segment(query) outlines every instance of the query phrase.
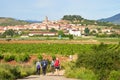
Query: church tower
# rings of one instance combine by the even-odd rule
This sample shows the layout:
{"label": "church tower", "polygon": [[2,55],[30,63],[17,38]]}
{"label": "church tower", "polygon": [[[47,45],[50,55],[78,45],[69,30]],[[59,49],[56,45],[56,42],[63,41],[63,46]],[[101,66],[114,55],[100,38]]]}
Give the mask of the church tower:
{"label": "church tower", "polygon": [[44,20],[43,23],[48,24],[49,22],[48,17],[46,15]]}
{"label": "church tower", "polygon": [[48,22],[49,21],[47,15],[45,18],[45,22]]}

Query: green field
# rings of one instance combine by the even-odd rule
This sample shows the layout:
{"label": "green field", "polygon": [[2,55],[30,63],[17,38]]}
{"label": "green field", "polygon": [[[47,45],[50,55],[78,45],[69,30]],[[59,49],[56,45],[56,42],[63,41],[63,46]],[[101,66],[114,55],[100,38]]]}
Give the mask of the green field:
{"label": "green field", "polygon": [[91,46],[94,46],[91,44],[85,44],[87,45],[79,44],[64,44],[50,43],[45,43],[31,44],[32,43],[26,44],[15,43],[9,44],[2,44],[4,43],[0,44],[0,52],[3,53],[24,53],[35,54],[39,53],[54,54],[68,55],[71,54],[80,53],[82,51],[90,51],[91,50]]}

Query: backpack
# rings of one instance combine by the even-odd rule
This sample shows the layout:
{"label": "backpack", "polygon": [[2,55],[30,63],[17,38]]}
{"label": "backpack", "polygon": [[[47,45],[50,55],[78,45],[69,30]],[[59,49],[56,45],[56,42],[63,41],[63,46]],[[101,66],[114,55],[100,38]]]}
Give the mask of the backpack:
{"label": "backpack", "polygon": [[44,60],[42,66],[45,67],[47,66],[46,60],[45,62]]}
{"label": "backpack", "polygon": [[59,66],[59,60],[56,60],[54,66],[57,67]]}
{"label": "backpack", "polygon": [[37,69],[40,69],[40,65],[37,65]]}
{"label": "backpack", "polygon": [[54,61],[52,61],[51,64],[52,67],[54,67]]}

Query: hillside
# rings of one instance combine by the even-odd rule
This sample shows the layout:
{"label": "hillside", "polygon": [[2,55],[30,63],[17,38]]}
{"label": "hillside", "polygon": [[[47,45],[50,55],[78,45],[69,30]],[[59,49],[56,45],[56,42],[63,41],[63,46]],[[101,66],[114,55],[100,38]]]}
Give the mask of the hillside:
{"label": "hillside", "polygon": [[62,19],[62,20],[66,20],[73,24],[77,24],[86,25],[91,25],[104,26],[109,26],[107,27],[112,26],[119,27],[113,24],[114,23],[110,23],[98,20],[91,20],[85,19],[79,15],[64,15]]}
{"label": "hillside", "polygon": [[120,13],[118,14],[108,18],[98,20],[100,21],[107,22],[111,22],[115,24],[120,24]]}
{"label": "hillside", "polygon": [[29,24],[31,23],[21,20],[17,20],[13,18],[1,17],[0,18],[0,26],[8,26],[21,25]]}

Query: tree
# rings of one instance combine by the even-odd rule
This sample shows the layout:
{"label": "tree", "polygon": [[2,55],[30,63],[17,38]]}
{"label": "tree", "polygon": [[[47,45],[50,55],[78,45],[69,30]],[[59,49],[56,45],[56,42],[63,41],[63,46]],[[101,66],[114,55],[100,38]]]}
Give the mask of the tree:
{"label": "tree", "polygon": [[84,33],[85,31],[85,35],[89,35],[89,31],[90,32],[89,28],[85,28]]}
{"label": "tree", "polygon": [[84,19],[79,15],[64,15],[62,19],[65,20],[67,20],[74,24],[79,24],[81,21],[82,20]]}
{"label": "tree", "polygon": [[69,37],[70,40],[73,39],[73,35],[70,34]]}
{"label": "tree", "polygon": [[15,35],[15,31],[11,29],[7,30],[3,33],[3,35],[13,37]]}
{"label": "tree", "polygon": [[50,32],[56,32],[58,31],[54,29],[56,28],[52,28],[51,27]]}
{"label": "tree", "polygon": [[58,35],[61,35],[61,37],[64,37],[65,35],[63,31],[61,29],[59,32],[58,30]]}

